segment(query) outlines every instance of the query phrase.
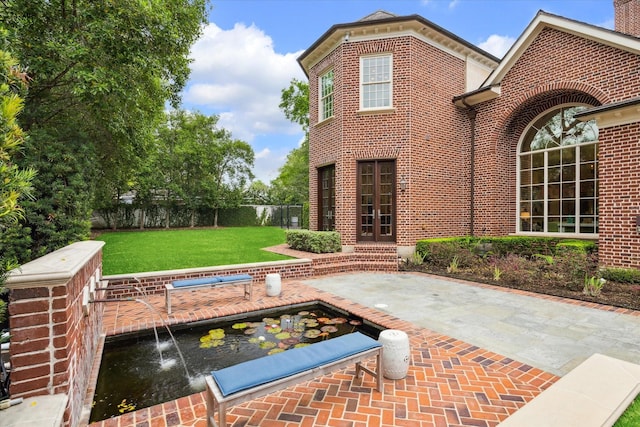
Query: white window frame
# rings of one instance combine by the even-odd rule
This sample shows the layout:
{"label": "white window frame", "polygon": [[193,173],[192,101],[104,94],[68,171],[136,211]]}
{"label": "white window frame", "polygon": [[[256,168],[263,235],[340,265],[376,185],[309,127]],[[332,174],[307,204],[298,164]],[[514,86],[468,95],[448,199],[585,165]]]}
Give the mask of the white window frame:
{"label": "white window frame", "polygon": [[[360,57],[360,77],[359,81],[360,89],[360,110],[363,111],[388,110],[393,108],[393,56],[390,52],[385,54],[369,55]],[[389,61],[388,66],[388,79],[382,80],[377,80],[373,82],[365,82],[365,63],[370,60],[375,60],[382,59],[387,57]],[[388,88],[388,104],[380,106],[365,106],[365,87],[366,87],[371,85],[386,85]]]}
{"label": "white window frame", "polygon": [[[543,201],[543,207],[544,229],[540,231],[526,230],[522,230],[522,214],[520,212],[523,200],[521,200],[521,176],[522,168],[521,159],[524,154],[532,153],[529,151],[522,153],[522,147],[529,132],[533,125],[537,123],[540,118],[552,111],[567,108],[580,106],[589,107],[589,105],[583,104],[572,103],[557,105],[547,110],[535,117],[529,124],[522,133],[518,146],[516,166],[516,233],[528,235],[532,234],[537,235],[555,236],[582,237],[597,238],[599,234],[597,232],[591,233],[583,233],[579,232],[580,217],[580,185],[581,181],[580,176],[580,153],[581,147],[592,145],[600,145],[598,140],[591,142],[566,146],[575,148],[576,165],[575,178],[575,194],[576,214],[574,220],[575,226],[575,231],[571,232],[553,231],[549,231],[549,221],[550,215],[548,211],[549,195],[549,152],[553,150],[562,149],[562,147],[547,148],[539,151],[544,154],[544,179],[543,186],[544,190]],[[596,171],[598,186],[600,180],[598,171]],[[596,197],[596,207],[599,203],[599,197]],[[596,223],[598,216],[596,212]]]}
{"label": "white window frame", "polygon": [[[321,122],[329,119],[333,117],[335,113],[335,99],[334,95],[335,91],[335,78],[334,69],[329,69],[318,77],[318,95],[319,99],[318,104],[318,121]],[[332,89],[330,93],[323,93],[324,87],[324,80],[330,76],[331,76],[331,87]],[[328,111],[328,106],[330,106],[330,111]]]}

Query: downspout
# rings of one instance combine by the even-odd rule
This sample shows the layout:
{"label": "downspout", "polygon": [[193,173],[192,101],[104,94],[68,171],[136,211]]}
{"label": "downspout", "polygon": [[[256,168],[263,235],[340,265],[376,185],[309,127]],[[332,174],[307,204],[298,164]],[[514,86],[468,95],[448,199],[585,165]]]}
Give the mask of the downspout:
{"label": "downspout", "polygon": [[475,221],[475,211],[474,207],[475,203],[475,145],[476,119],[477,111],[472,106],[468,104],[464,98],[460,100],[467,110],[467,115],[470,121],[471,132],[470,145],[471,143],[470,152],[470,216],[469,235],[474,237]]}

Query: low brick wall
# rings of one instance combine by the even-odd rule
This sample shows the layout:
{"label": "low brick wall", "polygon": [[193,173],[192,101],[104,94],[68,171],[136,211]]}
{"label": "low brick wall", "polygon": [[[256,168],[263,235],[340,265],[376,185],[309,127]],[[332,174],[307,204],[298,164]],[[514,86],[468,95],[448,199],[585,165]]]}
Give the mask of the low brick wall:
{"label": "low brick wall", "polygon": [[10,392],[12,398],[59,394],[66,394],[68,398],[64,416],[65,426],[78,426],[82,416],[83,402],[90,377],[93,360],[102,331],[102,307],[87,303],[89,288],[100,279],[103,242],[86,241],[75,243],[30,262],[11,272],[5,284],[9,290],[10,350],[12,370]]}
{"label": "low brick wall", "polygon": [[311,259],[296,259],[291,260],[243,264],[212,267],[141,273],[105,276],[104,279],[109,281],[104,297],[110,299],[134,296],[139,296],[141,292],[148,294],[155,294],[164,293],[164,285],[176,280],[190,279],[213,276],[222,276],[240,274],[250,274],[254,280],[254,286],[260,283],[264,283],[267,274],[280,274],[283,279],[308,278],[313,276]]}

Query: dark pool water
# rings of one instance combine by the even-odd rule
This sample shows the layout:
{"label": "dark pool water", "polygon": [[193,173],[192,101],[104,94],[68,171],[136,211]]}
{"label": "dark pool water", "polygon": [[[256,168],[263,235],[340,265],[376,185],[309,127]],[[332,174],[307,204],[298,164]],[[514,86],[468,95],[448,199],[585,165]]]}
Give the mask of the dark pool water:
{"label": "dark pool water", "polygon": [[319,303],[310,305],[299,305],[216,320],[172,327],[172,332],[178,348],[164,328],[158,328],[160,351],[153,331],[146,331],[142,334],[109,338],[105,343],[90,422],[102,420],[199,392],[205,389],[204,377],[212,371],[273,353],[358,331],[377,339],[381,328],[334,307]]}

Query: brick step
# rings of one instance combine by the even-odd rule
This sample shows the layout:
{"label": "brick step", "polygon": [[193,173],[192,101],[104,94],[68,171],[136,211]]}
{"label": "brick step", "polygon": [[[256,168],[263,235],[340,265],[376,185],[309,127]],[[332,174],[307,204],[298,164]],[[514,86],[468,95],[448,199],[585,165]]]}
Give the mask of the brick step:
{"label": "brick step", "polygon": [[397,254],[397,245],[381,244],[361,245],[363,244],[354,246],[354,252],[360,254],[370,253],[377,254]]}
{"label": "brick step", "polygon": [[398,264],[396,261],[392,262],[387,261],[383,262],[371,261],[373,262],[361,262],[353,260],[343,262],[314,265],[312,269],[314,274],[319,276],[324,275],[340,273],[364,271],[373,271],[396,272],[398,269]]}

